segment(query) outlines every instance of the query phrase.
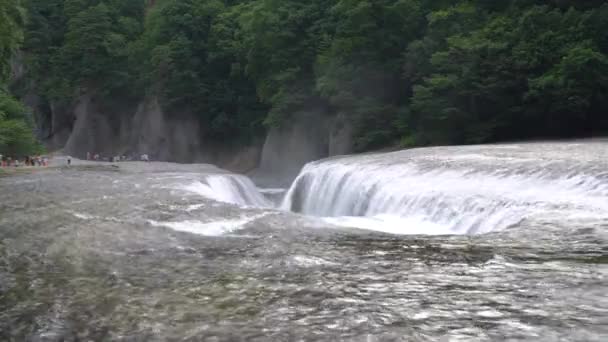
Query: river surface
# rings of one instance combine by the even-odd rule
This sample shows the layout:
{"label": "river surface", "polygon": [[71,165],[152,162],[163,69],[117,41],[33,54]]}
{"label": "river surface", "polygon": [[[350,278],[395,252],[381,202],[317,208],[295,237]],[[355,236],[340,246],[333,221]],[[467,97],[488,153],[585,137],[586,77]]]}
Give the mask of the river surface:
{"label": "river surface", "polygon": [[94,164],[86,162],[0,178],[0,341],[517,341],[608,341],[608,141],[577,142],[433,148],[328,159],[307,165],[289,189],[257,189],[248,177],[231,174],[209,165],[182,165],[163,163]]}

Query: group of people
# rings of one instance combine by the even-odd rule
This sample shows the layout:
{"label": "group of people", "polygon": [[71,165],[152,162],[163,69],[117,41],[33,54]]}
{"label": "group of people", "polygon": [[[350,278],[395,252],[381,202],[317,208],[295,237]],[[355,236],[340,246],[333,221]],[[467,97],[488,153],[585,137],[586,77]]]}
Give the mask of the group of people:
{"label": "group of people", "polygon": [[[0,153],[0,167],[18,167],[22,166],[39,167],[45,167],[49,165],[49,161],[48,157],[44,156],[27,156],[22,158],[8,157],[4,156]],[[98,154],[92,154],[87,152],[86,156],[86,160],[93,161],[101,161],[114,162],[131,161],[135,158],[124,156],[115,156],[108,158],[103,158]],[[148,154],[142,154],[139,158],[140,161],[144,161],[146,162],[150,161]],[[71,166],[72,157],[68,156],[67,159],[67,164]]]}
{"label": "group of people", "polygon": [[111,162],[128,161],[133,159],[123,156],[102,157],[97,153],[93,154],[87,151],[86,156],[86,160],[93,161],[102,161]]}
{"label": "group of people", "polygon": [[32,167],[36,166],[40,167],[44,167],[48,166],[49,161],[47,157],[41,156],[27,156],[21,159],[20,158],[6,157],[0,154],[0,167],[13,167],[28,166]]}
{"label": "group of people", "polygon": [[99,161],[100,159],[100,155],[98,153],[94,154],[92,154],[89,152],[87,152],[86,155],[86,160],[90,160]]}
{"label": "group of people", "polygon": [[[93,154],[87,151],[86,156],[86,160],[93,161],[98,161],[117,162],[130,161],[137,160],[132,157],[128,157],[124,155],[120,156],[105,157],[101,157],[98,153]],[[146,154],[142,154],[139,158],[140,161],[146,161],[146,162],[150,161],[149,156]]]}

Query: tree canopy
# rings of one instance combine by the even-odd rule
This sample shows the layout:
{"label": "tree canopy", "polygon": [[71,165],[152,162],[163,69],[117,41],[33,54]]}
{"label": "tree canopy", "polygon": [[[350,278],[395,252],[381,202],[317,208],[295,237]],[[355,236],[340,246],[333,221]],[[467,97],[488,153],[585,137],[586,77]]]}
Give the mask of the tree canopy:
{"label": "tree canopy", "polygon": [[24,12],[20,0],[0,0],[0,82],[6,82],[10,71],[10,61],[15,51],[19,45],[22,39],[22,28],[24,20]]}
{"label": "tree canopy", "polygon": [[0,154],[18,156],[40,152],[40,146],[34,137],[32,131],[32,123],[28,118],[26,109],[15,99],[8,93],[7,84],[11,69],[11,61],[21,43],[23,37],[23,33],[22,29],[25,21],[25,13],[20,0],[0,0]]}
{"label": "tree canopy", "polygon": [[301,109],[319,106],[347,118],[355,128],[356,149],[367,150],[393,144],[414,145],[479,143],[516,139],[586,136],[608,132],[608,34],[608,5],[603,1],[548,0],[309,0],[26,0],[28,19],[24,49],[27,54],[29,77],[34,80],[40,94],[49,99],[68,100],[83,89],[95,89],[109,96],[141,96],[152,93],[159,95],[166,110],[173,115],[199,115],[207,136],[214,139],[247,138],[272,125],[280,125]]}

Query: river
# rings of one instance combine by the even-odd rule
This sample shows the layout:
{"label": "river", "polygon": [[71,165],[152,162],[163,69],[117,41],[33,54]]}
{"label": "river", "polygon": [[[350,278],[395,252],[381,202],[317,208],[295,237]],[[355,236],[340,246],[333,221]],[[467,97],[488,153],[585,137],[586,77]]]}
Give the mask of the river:
{"label": "river", "polygon": [[289,189],[257,189],[252,180],[210,166],[128,162],[111,165],[75,161],[75,165],[0,177],[0,341],[531,341],[608,341],[608,141],[593,141],[429,148],[334,158],[307,164]]}

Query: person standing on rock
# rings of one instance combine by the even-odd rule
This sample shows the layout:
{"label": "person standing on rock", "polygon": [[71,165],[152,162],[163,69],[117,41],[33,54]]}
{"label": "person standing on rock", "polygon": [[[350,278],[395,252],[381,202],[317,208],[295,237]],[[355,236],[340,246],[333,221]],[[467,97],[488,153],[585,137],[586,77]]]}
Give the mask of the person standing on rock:
{"label": "person standing on rock", "polygon": [[67,159],[67,165],[70,166],[71,164],[71,156],[68,156]]}

